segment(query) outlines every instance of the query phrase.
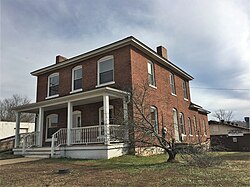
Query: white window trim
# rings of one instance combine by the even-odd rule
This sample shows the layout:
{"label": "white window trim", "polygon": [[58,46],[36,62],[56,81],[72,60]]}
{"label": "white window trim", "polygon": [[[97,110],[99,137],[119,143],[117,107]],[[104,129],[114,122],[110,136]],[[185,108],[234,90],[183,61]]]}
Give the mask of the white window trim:
{"label": "white window trim", "polygon": [[[115,83],[114,78],[114,56],[112,55],[107,56],[103,57],[97,61],[97,83],[96,87],[99,87],[107,85],[113,84]],[[109,60],[109,59],[113,59],[113,65],[112,63],[113,67],[112,66],[113,70],[113,81],[112,81],[106,83],[100,84],[100,77],[99,64],[104,61]]]}
{"label": "white window trim", "polygon": [[[181,127],[182,129],[180,130],[185,132],[180,134],[186,135],[185,123],[184,119],[185,121],[184,116],[184,115],[181,111],[181,113],[179,113],[179,118],[181,119],[179,119]],[[183,124],[181,122],[182,120]]]}
{"label": "white window trim", "polygon": [[[175,77],[173,73],[170,73],[170,84],[171,94],[174,96],[178,95],[176,93],[175,79],[174,78]],[[172,85],[173,85],[175,93],[172,92]],[[172,78],[173,77],[173,80]],[[172,81],[173,81],[173,82],[172,83]]]}
{"label": "white window trim", "polygon": [[54,73],[48,76],[47,81],[47,97],[44,99],[48,99],[52,98],[60,96],[58,95],[60,94],[50,95],[52,96],[49,95],[50,83],[50,78],[56,76],[58,76],[59,78],[59,86],[60,84],[60,80],[59,72],[55,72],[57,73]]}
{"label": "white window trim", "polygon": [[[152,108],[154,111],[155,109],[156,113],[155,119],[156,118],[155,120],[157,125],[157,129],[155,130],[157,130],[157,134],[159,134],[159,128],[158,115],[158,109],[154,106],[150,106],[150,113]],[[155,127],[154,126],[154,128],[155,128]]]}
{"label": "white window trim", "polygon": [[[154,63],[150,61],[147,62],[147,68],[149,63],[150,64],[152,76],[153,76],[153,83],[155,84],[150,84],[149,82],[149,85],[150,87],[157,88],[156,85],[155,74],[154,70],[155,72]],[[149,73],[149,68],[148,70],[148,75]]]}
{"label": "white window trim", "polygon": [[[77,66],[72,69],[72,73],[70,74],[72,74],[71,83],[72,84],[71,87],[71,92],[69,93],[73,93],[78,92],[84,90],[82,88],[74,90],[74,71],[79,70],[77,69],[82,69],[82,65],[79,65]],[[82,79],[83,81],[83,77],[82,75]]]}

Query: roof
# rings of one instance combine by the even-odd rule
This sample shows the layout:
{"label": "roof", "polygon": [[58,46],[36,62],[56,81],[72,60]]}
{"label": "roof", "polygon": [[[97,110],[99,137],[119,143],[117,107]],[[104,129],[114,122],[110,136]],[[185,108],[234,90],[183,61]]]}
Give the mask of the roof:
{"label": "roof", "polygon": [[211,113],[211,112],[194,103],[191,102],[189,108],[195,110],[196,110],[201,113],[207,114]]}
{"label": "roof", "polygon": [[133,36],[129,36],[129,37],[123,39],[115,42],[96,49],[82,54],[68,59],[62,62],[45,67],[32,72],[31,71],[31,75],[38,76],[47,72],[60,69],[60,68],[68,66],[93,57],[110,51],[116,49],[126,46],[131,45],[143,52],[160,63],[166,67],[179,74],[185,78],[189,80],[193,80],[193,77],[187,73],[167,59],[166,59],[159,55],[152,49],[134,37]]}
{"label": "roof", "polygon": [[225,121],[221,122],[223,121],[217,122],[219,121],[210,120],[209,123],[209,125],[222,125],[236,128],[250,131],[250,128],[245,127],[241,126],[237,126],[239,125],[235,123],[230,121],[226,122]]}

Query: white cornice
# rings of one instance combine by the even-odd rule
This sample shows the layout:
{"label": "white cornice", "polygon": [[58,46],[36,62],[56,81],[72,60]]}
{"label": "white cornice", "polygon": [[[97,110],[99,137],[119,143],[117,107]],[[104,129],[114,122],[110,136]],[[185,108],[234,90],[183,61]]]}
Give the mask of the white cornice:
{"label": "white cornice", "polygon": [[60,63],[45,67],[38,70],[32,72],[31,74],[35,76],[41,75],[41,74],[55,70],[59,69],[60,68],[68,66],[93,57],[107,52],[115,49],[123,47],[129,45],[131,45],[142,51],[152,58],[171,69],[173,71],[179,74],[187,79],[191,80],[194,78],[193,77],[175,65],[170,61],[164,58],[159,55],[153,50],[132,36],[126,38],[113,43],[107,45],[96,49],[91,51],[66,60]]}

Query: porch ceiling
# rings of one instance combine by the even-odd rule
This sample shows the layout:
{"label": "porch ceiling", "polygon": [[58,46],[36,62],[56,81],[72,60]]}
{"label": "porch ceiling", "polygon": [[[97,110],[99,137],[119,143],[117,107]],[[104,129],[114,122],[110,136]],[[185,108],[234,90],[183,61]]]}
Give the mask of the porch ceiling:
{"label": "porch ceiling", "polygon": [[72,102],[73,106],[77,106],[80,105],[93,103],[100,102],[103,100],[103,95],[108,95],[110,96],[110,100],[118,98],[122,98],[128,95],[129,95],[129,93],[124,91],[108,87],[105,87],[97,89],[88,91],[74,94],[62,97],[55,98],[48,100],[43,101],[20,106],[14,108],[12,109],[18,112],[31,113],[38,113],[40,107],[44,108],[44,111],[52,110],[62,108],[66,108],[68,102]]}

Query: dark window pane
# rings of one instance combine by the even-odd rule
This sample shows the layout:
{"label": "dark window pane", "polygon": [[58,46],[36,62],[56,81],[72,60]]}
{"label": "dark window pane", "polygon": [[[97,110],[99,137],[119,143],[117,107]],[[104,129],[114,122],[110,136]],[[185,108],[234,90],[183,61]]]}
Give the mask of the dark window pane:
{"label": "dark window pane", "polygon": [[50,96],[54,95],[59,94],[59,85],[54,85],[56,86],[50,86],[49,90],[50,88],[49,92],[49,96]]}
{"label": "dark window pane", "polygon": [[74,80],[74,90],[81,89],[82,87],[82,79],[76,79],[78,80]]}
{"label": "dark window pane", "polygon": [[113,81],[113,70],[111,70],[106,72],[100,73],[100,84],[102,84]]}

